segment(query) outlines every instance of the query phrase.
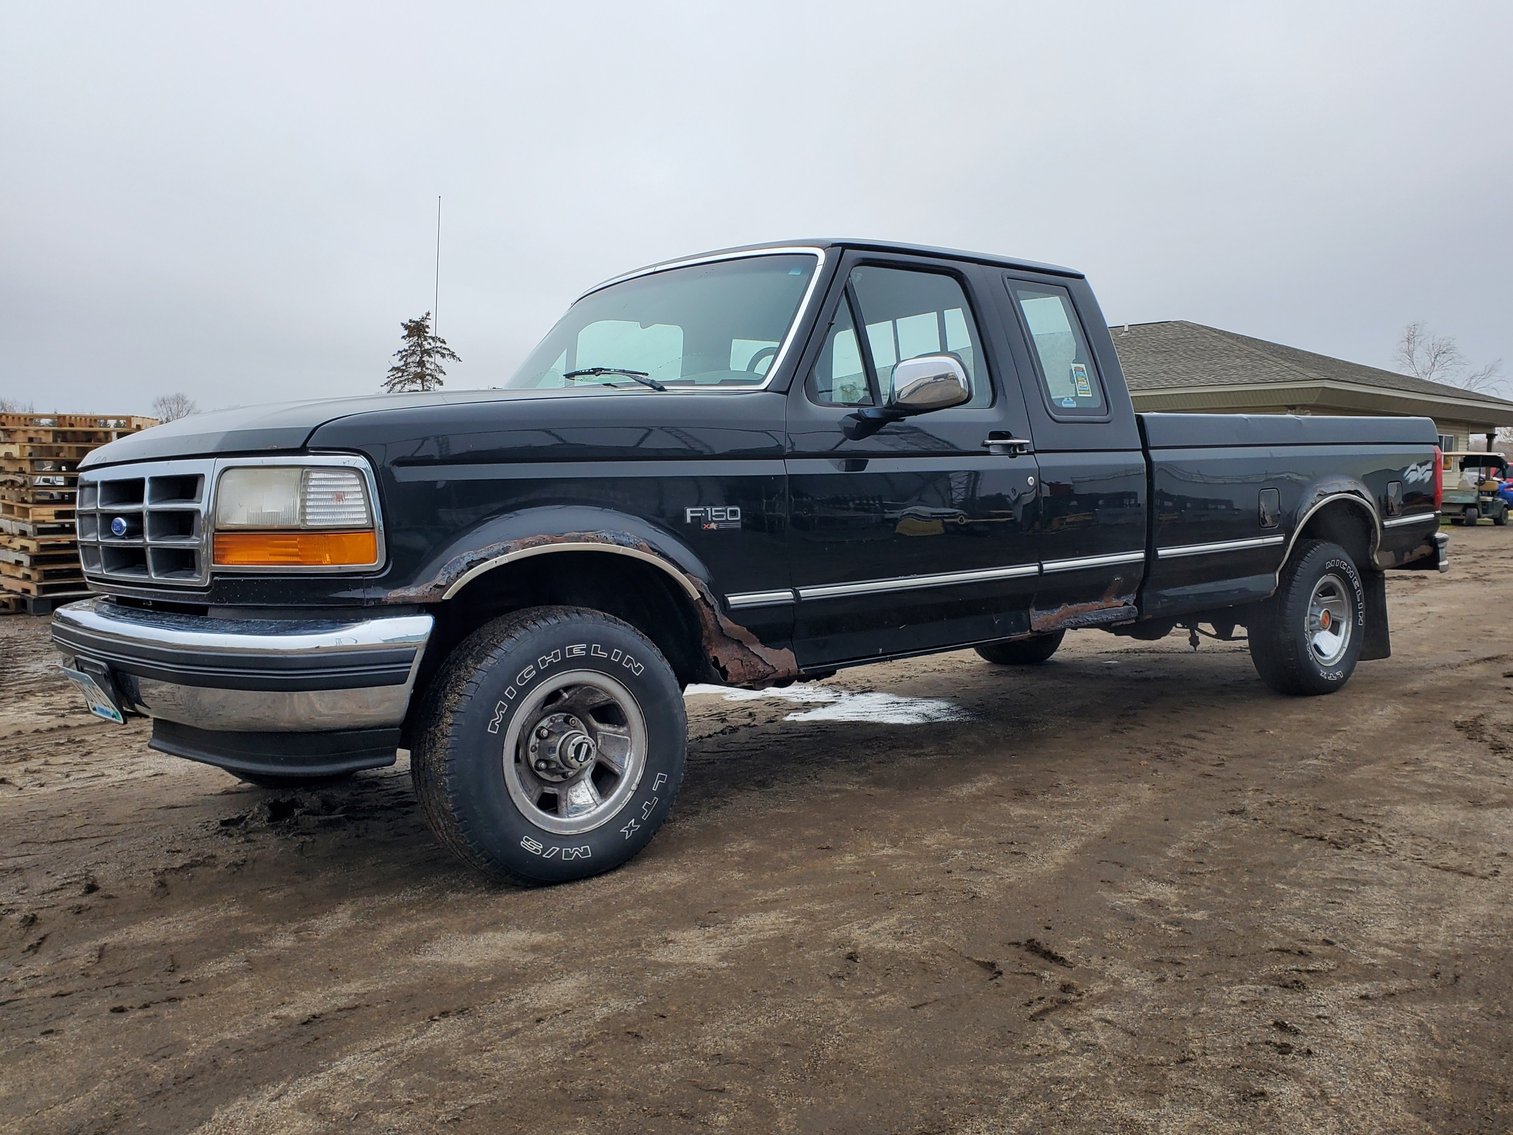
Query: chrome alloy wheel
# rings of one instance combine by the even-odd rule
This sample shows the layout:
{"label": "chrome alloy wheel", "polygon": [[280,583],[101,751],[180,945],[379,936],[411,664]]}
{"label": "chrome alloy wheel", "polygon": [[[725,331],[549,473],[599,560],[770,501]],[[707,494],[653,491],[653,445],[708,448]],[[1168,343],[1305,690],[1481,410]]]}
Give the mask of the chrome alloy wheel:
{"label": "chrome alloy wheel", "polygon": [[1325,573],[1313,588],[1307,607],[1305,632],[1316,662],[1323,667],[1331,667],[1342,661],[1349,647],[1353,628],[1351,612],[1351,592],[1345,580],[1332,573]]}
{"label": "chrome alloy wheel", "polygon": [[578,834],[597,828],[615,815],[635,791],[647,764],[648,734],[644,715],[630,691],[613,677],[593,671],[569,671],[546,678],[521,703],[505,736],[502,758],[504,779],[512,800],[531,823],[556,834]]}

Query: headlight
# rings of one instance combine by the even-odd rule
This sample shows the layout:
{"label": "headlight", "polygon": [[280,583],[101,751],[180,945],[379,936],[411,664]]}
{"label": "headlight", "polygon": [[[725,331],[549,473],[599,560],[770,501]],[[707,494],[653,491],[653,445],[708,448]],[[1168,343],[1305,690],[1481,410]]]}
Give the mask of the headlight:
{"label": "headlight", "polygon": [[375,517],[366,479],[359,470],[341,465],[281,465],[235,466],[222,472],[216,489],[212,563],[221,567],[376,567],[379,555]]}

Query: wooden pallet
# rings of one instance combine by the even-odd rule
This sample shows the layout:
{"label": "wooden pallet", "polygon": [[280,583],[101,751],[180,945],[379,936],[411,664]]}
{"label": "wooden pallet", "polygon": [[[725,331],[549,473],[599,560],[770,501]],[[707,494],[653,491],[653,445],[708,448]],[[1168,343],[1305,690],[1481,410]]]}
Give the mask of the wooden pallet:
{"label": "wooden pallet", "polygon": [[37,501],[39,497],[49,496],[77,500],[77,489],[72,482],[59,482],[58,478],[51,474],[40,475],[35,478],[21,474],[0,471],[0,498],[21,501]]}
{"label": "wooden pallet", "polygon": [[23,520],[5,516],[0,513],[0,535],[29,537],[39,540],[51,540],[56,539],[71,540],[75,539],[75,527],[72,519],[51,521]]}
{"label": "wooden pallet", "polygon": [[72,533],[39,536],[7,533],[0,532],[0,547],[31,555],[38,555],[76,551],[76,539]]}
{"label": "wooden pallet", "polygon": [[9,484],[65,487],[73,485],[79,475],[76,468],[52,468],[45,462],[28,462],[18,468],[12,468],[0,463],[0,485]]}
{"label": "wooden pallet", "polygon": [[[81,574],[76,573],[71,577],[49,579],[45,580],[19,579],[0,573],[0,591],[16,593],[32,596],[43,596],[61,594],[72,594],[84,590],[85,584]],[[0,565],[0,568],[9,568],[14,565]]]}
{"label": "wooden pallet", "polygon": [[48,614],[57,606],[91,594],[82,576],[76,539],[75,522],[79,462],[92,451],[116,439],[158,424],[157,420],[140,415],[0,413],[0,611],[23,611],[36,615]]}
{"label": "wooden pallet", "polygon": [[89,597],[94,593],[83,590],[67,593],[33,596],[0,590],[0,614],[27,614],[35,616],[48,616],[59,607]]}
{"label": "wooden pallet", "polygon": [[10,543],[11,537],[0,537],[0,563],[28,566],[34,565],[44,567],[62,563],[79,564],[79,557],[76,544],[72,541],[44,547],[40,551],[16,547]]}
{"label": "wooden pallet", "polygon": [[135,432],[160,424],[158,419],[140,415],[64,414],[51,413],[0,413],[0,430],[36,427],[45,427],[61,429],[112,430],[124,432]]}
{"label": "wooden pallet", "polygon": [[29,504],[0,498],[0,517],[35,524],[60,523],[73,520],[75,511],[74,502],[64,503]]}
{"label": "wooden pallet", "polygon": [[73,489],[37,489],[29,490],[8,486],[0,486],[0,504],[11,505],[23,508],[72,508],[79,497]]}
{"label": "wooden pallet", "polygon": [[99,440],[78,442],[41,442],[15,441],[7,443],[7,459],[12,460],[30,459],[68,462],[76,464],[90,453],[114,439],[107,438]]}
{"label": "wooden pallet", "polygon": [[0,587],[8,586],[10,581],[44,584],[60,580],[74,580],[82,583],[82,569],[78,559],[70,561],[47,563],[17,563],[0,560]]}

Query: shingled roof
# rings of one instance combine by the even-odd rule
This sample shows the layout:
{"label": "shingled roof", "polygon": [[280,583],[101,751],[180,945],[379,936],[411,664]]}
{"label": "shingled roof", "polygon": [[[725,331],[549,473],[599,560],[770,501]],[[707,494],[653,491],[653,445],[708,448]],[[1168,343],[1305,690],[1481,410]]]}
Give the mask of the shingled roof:
{"label": "shingled roof", "polygon": [[1451,386],[1303,350],[1217,328],[1180,320],[1111,327],[1121,365],[1132,391],[1265,383],[1345,383],[1370,386],[1428,397],[1485,402],[1491,407],[1513,410],[1513,402]]}

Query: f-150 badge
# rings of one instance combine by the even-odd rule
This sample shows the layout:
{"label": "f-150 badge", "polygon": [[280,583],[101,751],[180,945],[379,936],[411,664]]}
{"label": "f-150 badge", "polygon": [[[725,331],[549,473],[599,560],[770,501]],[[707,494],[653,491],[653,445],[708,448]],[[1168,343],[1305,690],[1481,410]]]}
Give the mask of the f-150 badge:
{"label": "f-150 badge", "polygon": [[685,523],[696,524],[704,531],[710,531],[728,529],[739,529],[741,525],[741,509],[737,506],[723,506],[719,507],[704,506],[700,507],[690,507],[685,510]]}

